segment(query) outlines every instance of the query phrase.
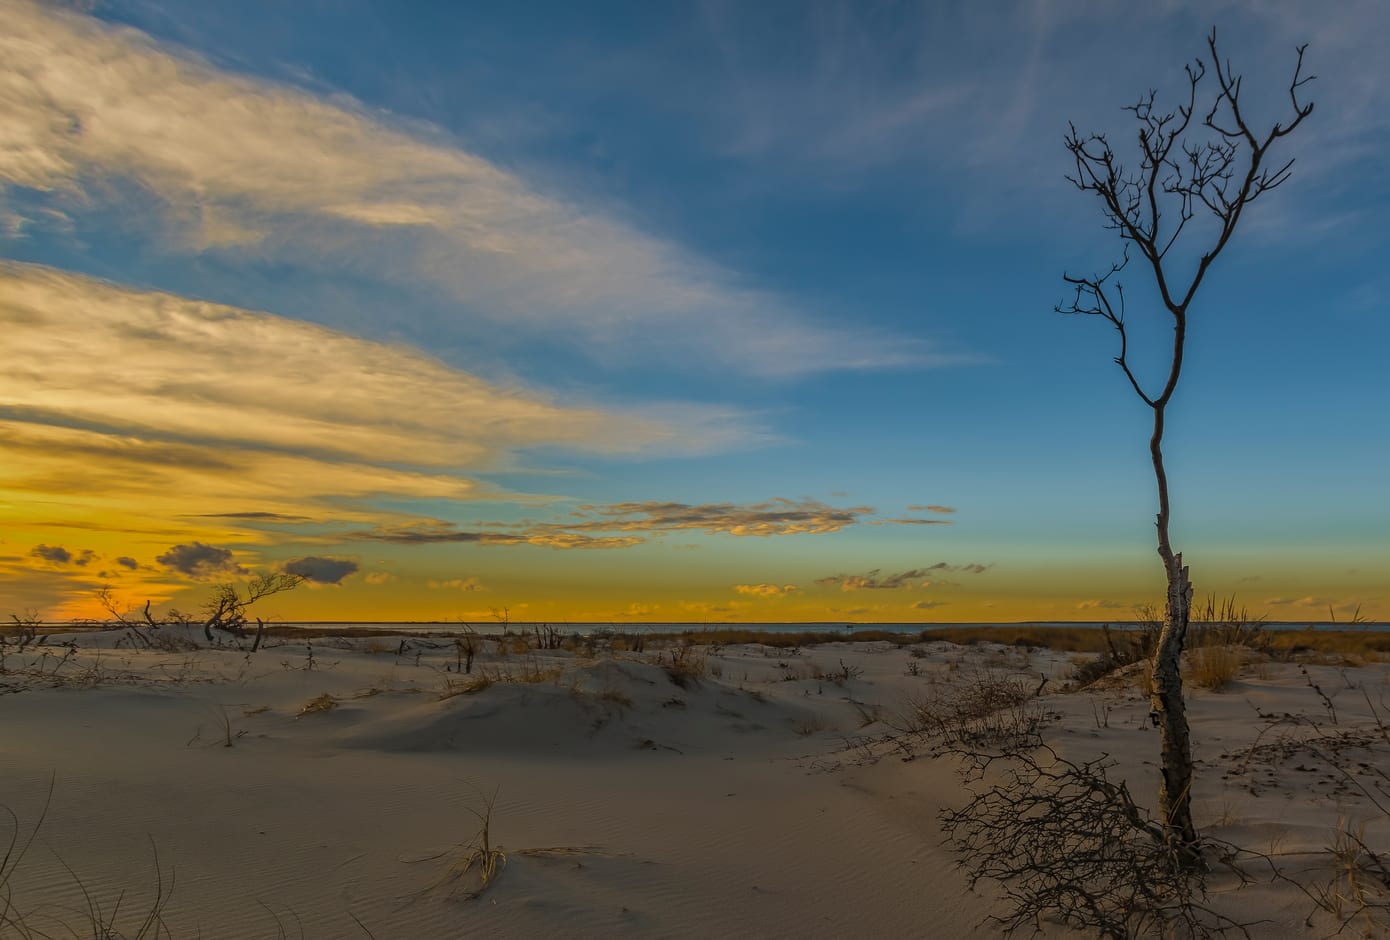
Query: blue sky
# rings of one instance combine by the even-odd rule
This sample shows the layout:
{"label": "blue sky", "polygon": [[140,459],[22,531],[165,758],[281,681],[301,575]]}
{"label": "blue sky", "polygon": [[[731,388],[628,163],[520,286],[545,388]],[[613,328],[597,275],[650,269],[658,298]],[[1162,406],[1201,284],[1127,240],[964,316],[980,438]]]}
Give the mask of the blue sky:
{"label": "blue sky", "polygon": [[[1109,618],[1161,597],[1145,410],[1112,362],[1115,336],[1100,323],[1054,314],[1064,270],[1089,273],[1119,256],[1095,205],[1067,184],[1066,121],[1129,141],[1123,106],[1151,86],[1172,101],[1213,23],[1259,125],[1284,119],[1295,46],[1307,42],[1315,112],[1283,150],[1297,160],[1291,182],[1258,202],[1196,298],[1184,381],[1169,415],[1176,537],[1198,584],[1279,619],[1390,613],[1384,368],[1390,80],[1377,40],[1390,24],[1384,4],[1223,3],[753,4],[100,3],[72,8],[7,0],[0,106],[12,139],[0,148],[0,298],[12,337],[0,398],[7,449],[23,456],[0,482],[0,597],[55,616],[84,614],[102,583],[127,600],[195,605],[209,582],[307,560],[313,588],[284,598],[282,616],[429,619],[509,608],[547,619],[932,620]],[[1137,343],[1163,339],[1162,321],[1141,329],[1146,283],[1128,273]]]}

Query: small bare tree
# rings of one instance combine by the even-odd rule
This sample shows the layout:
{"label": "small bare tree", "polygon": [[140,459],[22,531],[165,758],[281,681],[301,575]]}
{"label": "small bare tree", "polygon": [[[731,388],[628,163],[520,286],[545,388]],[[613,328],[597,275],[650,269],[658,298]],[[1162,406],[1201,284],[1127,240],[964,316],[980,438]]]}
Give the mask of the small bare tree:
{"label": "small bare tree", "polygon": [[[1124,245],[1123,259],[1101,275],[1063,278],[1075,289],[1071,302],[1058,305],[1057,312],[1095,316],[1106,320],[1120,333],[1117,362],[1137,396],[1151,409],[1153,422],[1149,448],[1158,491],[1157,542],[1168,585],[1165,619],[1154,658],[1151,716],[1161,731],[1160,808],[1168,838],[1189,864],[1200,864],[1199,845],[1191,817],[1190,796],[1193,769],[1179,664],[1189,620],[1192,592],[1188,569],[1170,542],[1170,499],[1162,448],[1166,411],[1181,377],[1190,305],[1212,264],[1228,244],[1250,203],[1288,180],[1293,162],[1269,163],[1270,150],[1309,116],[1314,105],[1300,102],[1301,88],[1314,78],[1302,73],[1305,46],[1300,46],[1289,90],[1293,116],[1257,134],[1241,105],[1241,79],[1218,54],[1214,29],[1207,42],[1209,56],[1187,66],[1188,95],[1175,111],[1159,110],[1153,89],[1127,108],[1137,123],[1138,166],[1126,167],[1103,134],[1083,135],[1071,124],[1064,143],[1075,160],[1075,174],[1067,177],[1080,191],[1098,196],[1107,228],[1117,231]],[[1116,277],[1131,259],[1136,251],[1151,276],[1173,329],[1166,379],[1156,393],[1145,386],[1130,365],[1124,289]],[[1176,271],[1182,252],[1169,256],[1176,246],[1187,248],[1192,236],[1206,239],[1189,274]],[[1198,99],[1209,61],[1215,76],[1215,87],[1199,108]]]}
{"label": "small bare tree", "polygon": [[[243,635],[249,618],[248,609],[255,603],[266,596],[291,590],[301,585],[305,579],[301,576],[282,572],[271,572],[260,574],[242,589],[232,582],[216,585],[211,598],[203,605],[204,623],[204,633],[209,643],[214,642],[213,630],[219,630],[239,637]],[[264,633],[264,622],[258,619],[258,627],[252,648],[253,652],[259,648]]]}

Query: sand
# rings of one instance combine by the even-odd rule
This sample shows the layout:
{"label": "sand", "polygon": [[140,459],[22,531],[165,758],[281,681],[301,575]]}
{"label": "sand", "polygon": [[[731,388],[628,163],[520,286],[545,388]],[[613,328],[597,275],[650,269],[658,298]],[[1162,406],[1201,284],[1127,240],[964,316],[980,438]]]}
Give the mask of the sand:
{"label": "sand", "polygon": [[[207,647],[199,630],[163,633],[169,652],[145,648],[120,631],[53,636],[7,656],[0,677],[0,803],[16,815],[14,827],[0,814],[0,851],[14,828],[23,842],[48,807],[31,847],[6,878],[13,916],[37,934],[93,936],[93,917],[135,937],[152,908],[162,903],[160,936],[187,937],[932,937],[998,936],[988,917],[1008,910],[988,884],[973,893],[943,837],[938,814],[966,802],[956,760],[907,728],[912,702],[947,700],[983,677],[1026,684],[1047,741],[1069,760],[1108,754],[1140,802],[1153,803],[1158,742],[1138,680],[1119,678],[1083,690],[1073,689],[1074,654],[998,646],[846,642],[788,651],[755,645],[689,649],[679,685],[667,669],[678,650],[508,650],[488,639],[468,675],[455,672],[457,650],[445,639],[270,640],[256,653]],[[1202,831],[1268,855],[1306,887],[1333,884],[1337,869],[1324,849],[1348,828],[1373,848],[1390,843],[1384,795],[1390,740],[1380,725],[1390,676],[1386,665],[1254,661],[1223,691],[1192,690],[1188,701],[1199,771],[1193,802]],[[1330,935],[1340,924],[1312,895],[1261,870],[1243,890],[1231,875],[1213,874],[1212,903],[1262,937]],[[490,846],[505,852],[505,865],[483,889],[476,869],[458,873],[488,815]],[[1375,929],[1372,910],[1350,924],[1347,936]],[[1343,919],[1384,890],[1345,904]],[[1046,935],[1070,936],[1061,925],[1043,924]],[[26,936],[14,923],[0,937]]]}

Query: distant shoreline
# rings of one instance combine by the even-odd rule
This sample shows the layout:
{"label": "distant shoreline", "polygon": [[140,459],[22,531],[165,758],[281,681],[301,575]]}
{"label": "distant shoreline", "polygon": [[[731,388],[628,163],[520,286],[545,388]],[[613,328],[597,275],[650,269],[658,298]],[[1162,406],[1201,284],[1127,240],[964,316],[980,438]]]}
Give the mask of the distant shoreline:
{"label": "distant shoreline", "polygon": [[[492,621],[438,620],[330,620],[267,620],[267,628],[318,630],[333,628],[356,630],[379,628],[393,632],[424,629],[433,632],[454,632],[463,626],[484,633],[529,631],[537,627],[552,627],[573,631],[636,631],[666,633],[721,631],[791,632],[881,631],[899,633],[912,633],[926,630],[1012,628],[1075,629],[1099,629],[1105,626],[1117,629],[1136,629],[1144,622],[1135,620],[1062,621],[1029,620],[1009,621],[896,622],[817,621],[793,622],[770,621],[724,622],[660,621],[629,622],[564,620],[509,621],[505,624]],[[1390,624],[1373,621],[1354,623],[1318,620],[1314,621],[1260,621],[1260,627],[1272,630],[1386,630]],[[118,628],[124,625],[111,621],[72,620],[40,622],[34,625],[37,630],[55,632],[89,629]],[[0,630],[14,629],[16,624],[0,624]]]}

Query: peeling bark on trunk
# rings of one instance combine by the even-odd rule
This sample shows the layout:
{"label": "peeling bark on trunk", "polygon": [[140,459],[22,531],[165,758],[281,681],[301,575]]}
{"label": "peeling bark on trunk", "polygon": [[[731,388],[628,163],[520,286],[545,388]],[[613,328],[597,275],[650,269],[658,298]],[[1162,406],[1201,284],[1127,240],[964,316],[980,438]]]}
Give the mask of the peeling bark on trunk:
{"label": "peeling bark on trunk", "polygon": [[1197,868],[1202,867],[1200,843],[1191,815],[1191,789],[1194,772],[1180,666],[1191,611],[1192,587],[1181,553],[1174,553],[1170,539],[1171,503],[1162,446],[1167,405],[1181,368],[1186,319],[1178,311],[1173,370],[1164,396],[1153,404],[1154,424],[1149,446],[1160,508],[1156,518],[1157,549],[1165,568],[1167,584],[1166,617],[1155,652],[1152,674],[1151,719],[1159,729],[1161,743],[1159,808],[1171,848],[1182,865]]}
{"label": "peeling bark on trunk", "polygon": [[1201,866],[1200,845],[1191,814],[1191,791],[1193,767],[1180,668],[1180,661],[1190,616],[1192,589],[1188,573],[1180,553],[1164,559],[1168,573],[1168,597],[1166,618],[1156,650],[1152,675],[1151,718],[1159,728],[1161,741],[1161,778],[1159,796],[1160,810],[1172,848],[1185,865]]}

